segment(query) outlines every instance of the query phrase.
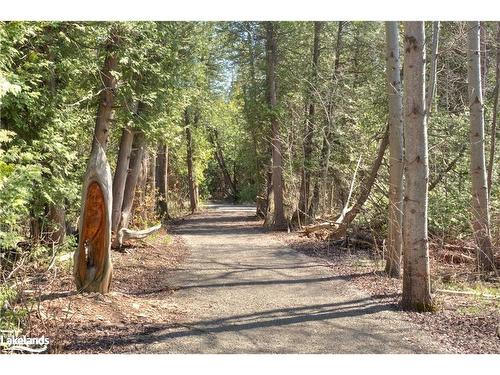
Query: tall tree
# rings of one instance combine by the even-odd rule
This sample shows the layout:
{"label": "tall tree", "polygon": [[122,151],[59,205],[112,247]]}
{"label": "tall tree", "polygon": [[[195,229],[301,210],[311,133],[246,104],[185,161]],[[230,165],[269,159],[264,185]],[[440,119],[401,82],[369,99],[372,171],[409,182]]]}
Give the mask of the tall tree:
{"label": "tall tree", "polygon": [[491,195],[492,182],[493,178],[494,165],[494,161],[496,149],[496,138],[497,126],[498,108],[500,85],[500,21],[497,24],[496,51],[496,57],[495,80],[495,84],[493,104],[492,124],[491,129],[491,141],[489,157],[488,171],[487,178],[488,194]]}
{"label": "tall tree", "polygon": [[144,156],[146,144],[146,140],[143,131],[137,130],[134,134],[129,166],[129,172],[127,175],[124,192],[119,224],[117,230],[117,234],[114,239],[113,243],[113,247],[120,247],[120,238],[119,233],[121,229],[128,228],[129,222],[130,221],[136,189],[139,178],[142,163]]}
{"label": "tall tree", "polygon": [[112,25],[105,47],[105,57],[103,69],[100,72],[100,79],[103,85],[103,88],[100,93],[99,102],[94,133],[94,140],[92,144],[92,148],[93,150],[98,141],[104,151],[106,150],[109,136],[109,129],[113,116],[113,108],[117,83],[117,79],[115,75],[118,63],[118,56],[116,52],[120,40],[117,28]]}
{"label": "tall tree", "polygon": [[168,170],[169,150],[168,146],[160,144],[158,147],[156,169],[156,186],[158,191],[157,204],[157,209],[161,219],[169,219],[168,204]]}
{"label": "tall tree", "polygon": [[270,116],[272,131],[272,184],[274,204],[274,210],[273,227],[277,230],[283,230],[287,228],[287,223],[284,212],[283,197],[283,182],[282,171],[283,167],[282,156],[282,148],[279,125],[277,114],[277,105],[276,72],[277,58],[278,54],[276,36],[276,23],[268,21],[264,23],[266,34],[266,55],[268,94],[268,99],[270,111]]}
{"label": "tall tree", "polygon": [[313,45],[312,52],[312,70],[310,82],[308,82],[308,100],[309,102],[305,122],[305,128],[304,143],[303,147],[304,151],[304,161],[302,166],[300,192],[298,211],[298,218],[300,219],[300,223],[306,223],[315,218],[307,218],[307,216],[310,200],[310,187],[312,160],[314,124],[315,108],[314,90],[316,90],[318,71],[318,65],[320,53],[320,37],[322,26],[322,22],[316,21],[314,24]]}
{"label": "tall tree", "polygon": [[387,79],[387,86],[389,101],[389,150],[390,154],[389,165],[389,208],[387,258],[385,270],[388,275],[392,277],[399,277],[401,268],[403,203],[403,117],[402,92],[400,72],[399,27],[399,22],[386,22],[386,41],[387,65],[386,69]]}
{"label": "tall tree", "polygon": [[[197,194],[196,181],[194,171],[193,152],[193,148],[192,125],[189,116],[189,112],[186,108],[184,115],[185,126],[186,142],[186,156],[188,172],[188,184],[190,203],[190,209],[193,214],[198,208],[198,199]],[[198,122],[195,118],[194,123]]]}
{"label": "tall tree", "polygon": [[110,254],[111,236],[112,188],[111,174],[105,151],[108,141],[110,124],[112,119],[114,99],[114,93],[117,83],[114,73],[117,67],[118,56],[117,51],[119,40],[117,29],[113,26],[106,41],[104,66],[100,76],[103,86],[100,97],[92,145],[91,155],[84,180],[79,231],[79,245],[74,255],[74,280],[79,291],[93,291],[103,293],[109,292],[112,273],[112,267]]}
{"label": "tall tree", "polygon": [[116,235],[118,228],[121,214],[126,182],[129,168],[131,150],[134,137],[134,133],[127,127],[123,127],[118,153],[118,157],[115,170],[113,182],[113,197],[112,220],[112,230]]}
{"label": "tall tree", "polygon": [[471,21],[467,23],[469,28],[468,35],[468,70],[468,88],[470,115],[470,127],[471,160],[470,169],[472,184],[472,216],[473,214],[472,226],[477,247],[477,263],[479,271],[491,271],[495,269],[494,262],[490,231],[489,203],[486,176],[485,158],[484,149],[484,118],[482,92],[481,84],[480,51],[480,27],[479,22]]}
{"label": "tall tree", "polygon": [[425,311],[432,308],[432,300],[430,292],[430,276],[427,223],[428,197],[428,154],[425,97],[425,50],[424,43],[425,37],[424,22],[404,22],[405,35],[404,42],[404,91],[403,110],[404,115],[405,175],[403,232],[403,288],[402,305],[405,310],[412,310]]}

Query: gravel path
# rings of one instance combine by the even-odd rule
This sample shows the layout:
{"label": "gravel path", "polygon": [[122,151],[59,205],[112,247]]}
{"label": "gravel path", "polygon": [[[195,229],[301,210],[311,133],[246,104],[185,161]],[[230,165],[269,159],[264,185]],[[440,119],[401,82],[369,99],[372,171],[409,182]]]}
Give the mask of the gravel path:
{"label": "gravel path", "polygon": [[404,320],[394,306],[375,301],[362,291],[351,286],[346,276],[336,275],[320,259],[309,257],[289,248],[263,229],[253,217],[254,207],[223,205],[209,205],[205,213],[192,216],[173,230],[183,238],[191,251],[190,257],[172,274],[175,304],[186,313],[182,321],[152,330],[130,340],[130,350],[134,352],[163,353],[431,353],[442,352],[435,342],[421,333],[415,325]]}

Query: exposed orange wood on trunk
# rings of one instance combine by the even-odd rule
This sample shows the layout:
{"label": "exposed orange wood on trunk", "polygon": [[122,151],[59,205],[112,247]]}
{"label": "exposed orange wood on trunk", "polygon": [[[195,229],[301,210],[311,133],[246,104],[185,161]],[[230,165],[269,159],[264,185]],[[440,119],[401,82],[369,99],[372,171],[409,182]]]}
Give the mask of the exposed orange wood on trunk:
{"label": "exposed orange wood on trunk", "polygon": [[95,279],[100,277],[103,272],[106,252],[105,245],[106,238],[105,233],[105,207],[104,196],[101,188],[97,182],[92,182],[87,190],[86,203],[82,228],[82,239],[80,242],[80,247],[79,252],[86,255],[79,257],[79,263],[78,267],[81,280],[85,280],[87,272],[94,267],[95,275],[91,278]]}

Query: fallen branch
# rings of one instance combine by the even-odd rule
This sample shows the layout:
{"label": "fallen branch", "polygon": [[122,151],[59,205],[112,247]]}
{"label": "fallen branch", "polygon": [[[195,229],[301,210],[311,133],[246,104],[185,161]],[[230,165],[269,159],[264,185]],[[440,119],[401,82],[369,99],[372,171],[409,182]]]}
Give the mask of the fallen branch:
{"label": "fallen branch", "polygon": [[140,239],[144,238],[157,231],[161,228],[161,224],[156,224],[158,225],[142,230],[138,230],[138,231],[125,228],[120,229],[118,235],[118,240],[119,246],[121,249],[121,245],[122,247],[124,241],[131,239]]}
{"label": "fallen branch", "polygon": [[440,258],[449,263],[459,264],[462,263],[474,263],[475,259],[476,258],[461,253],[457,253],[450,251],[441,251],[438,253]]}

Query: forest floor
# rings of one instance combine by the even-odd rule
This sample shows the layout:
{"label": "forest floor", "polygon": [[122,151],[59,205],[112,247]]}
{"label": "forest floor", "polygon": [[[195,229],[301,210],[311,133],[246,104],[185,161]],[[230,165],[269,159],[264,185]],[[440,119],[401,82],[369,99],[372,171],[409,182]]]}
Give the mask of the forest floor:
{"label": "forest floor", "polygon": [[493,331],[499,322],[498,305],[464,296],[443,296],[441,309],[435,314],[406,313],[399,310],[400,281],[387,278],[378,273],[379,264],[365,250],[349,251],[328,247],[326,242],[301,237],[296,233],[275,233],[266,231],[255,217],[253,206],[209,205],[203,213],[192,215],[171,225],[167,234],[164,230],[142,242],[129,243],[126,253],[113,252],[114,275],[111,294],[75,294],[69,261],[66,267],[56,267],[58,274],[48,274],[34,281],[29,292],[33,295],[27,335],[50,337],[50,353],[500,353],[500,340]]}
{"label": "forest floor", "polygon": [[[32,282],[32,296],[29,308],[30,312],[28,320],[28,337],[48,337],[50,341],[49,353],[99,353],[106,352],[113,353],[125,351],[123,347],[113,345],[116,337],[124,338],[144,333],[166,324],[174,324],[184,313],[175,303],[172,290],[168,287],[172,273],[179,266],[189,253],[181,238],[169,235],[163,229],[144,241],[137,241],[125,245],[125,252],[112,251],[113,273],[111,292],[105,295],[94,293],[76,294],[74,286],[70,261],[55,274],[47,273]],[[126,351],[133,351],[130,346]]]}
{"label": "forest floor", "polygon": [[[447,292],[441,293],[432,293],[437,311],[425,313],[399,311],[400,316],[405,320],[418,324],[420,332],[431,337],[450,353],[465,354],[500,354],[500,285],[496,282],[487,282],[475,279],[474,263],[450,263],[449,254],[433,242],[430,247],[431,270],[432,278],[431,287],[434,292],[438,290]],[[299,232],[275,234],[288,246],[309,256],[322,258],[336,275],[345,275],[354,287],[362,289],[370,295],[373,300],[398,306],[401,300],[402,279],[389,279],[384,272],[385,263],[376,251],[368,247],[350,246],[336,246],[328,241],[307,237]],[[456,257],[460,260],[460,253],[469,258],[471,254],[466,255],[457,250],[467,245],[457,245]]]}

